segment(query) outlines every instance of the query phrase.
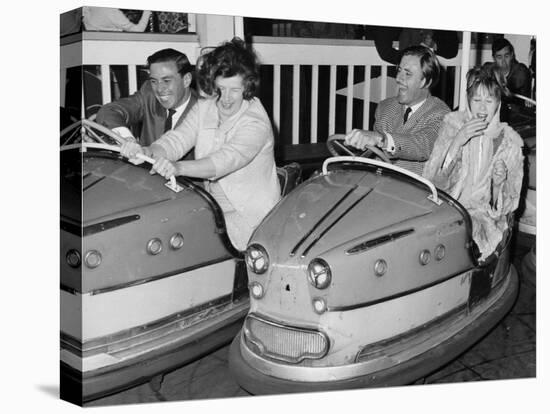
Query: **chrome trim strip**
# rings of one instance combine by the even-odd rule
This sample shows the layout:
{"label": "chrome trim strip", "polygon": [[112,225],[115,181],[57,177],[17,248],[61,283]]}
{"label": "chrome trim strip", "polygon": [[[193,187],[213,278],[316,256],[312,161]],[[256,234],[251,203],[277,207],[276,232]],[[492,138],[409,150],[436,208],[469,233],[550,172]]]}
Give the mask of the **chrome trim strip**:
{"label": "chrome trim strip", "polygon": [[84,192],[93,186],[102,181],[107,177],[105,176],[103,176],[98,179],[84,187],[83,186],[82,192]]}
{"label": "chrome trim strip", "polygon": [[137,326],[102,337],[90,340],[83,343],[76,338],[63,332],[60,332],[61,347],[81,357],[87,357],[103,353],[113,353],[127,348],[133,345],[146,343],[148,337],[153,340],[163,335],[163,333],[168,333],[179,326],[191,326],[184,320],[210,308],[221,308],[232,303],[232,293],[207,302],[148,323],[143,325]]}
{"label": "chrome trim strip", "polygon": [[344,252],[348,255],[357,254],[386,243],[394,241],[398,239],[406,236],[415,232],[414,227],[409,229],[403,230],[387,234],[361,243],[349,249]]}
{"label": "chrome trim strip", "polygon": [[433,319],[425,324],[416,327],[407,331],[386,339],[373,343],[367,345],[360,350],[355,358],[355,362],[360,362],[365,359],[369,359],[376,358],[388,353],[389,348],[393,346],[398,345],[404,341],[409,341],[419,334],[421,332],[426,330],[435,329],[449,320],[462,314],[467,314],[468,310],[468,303],[465,302],[452,309],[436,318]]}
{"label": "chrome trim strip", "polygon": [[453,278],[463,274],[473,269],[471,268],[450,275],[446,277],[412,289],[374,300],[366,302],[351,305],[339,306],[328,306],[327,309],[328,312],[340,312],[353,310],[370,306],[395,299],[415,293],[445,282]]}
{"label": "chrome trim strip", "polygon": [[[96,295],[143,284],[153,282],[165,278],[194,270],[203,267],[219,263],[233,259],[233,256],[226,256],[210,261],[201,263],[193,266],[182,268],[156,276],[150,277],[135,281],[120,284],[104,288],[97,289],[86,292],[79,292],[83,294],[86,293],[92,295]],[[72,294],[75,290],[65,285],[61,284],[60,288]]]}
{"label": "chrome trim strip", "polygon": [[357,184],[346,192],[343,197],[334,204],[314,225],[298,242],[295,246],[290,253],[290,257],[293,257],[296,253],[298,249],[313,232],[340,204],[355,190],[356,190],[358,186]]}
{"label": "chrome trim strip", "polygon": [[136,214],[105,221],[87,226],[83,228],[83,236],[87,236],[91,235],[107,230],[141,219],[139,215]]}
{"label": "chrome trim strip", "polygon": [[82,231],[81,222],[76,222],[65,216],[61,216],[60,225],[60,229],[79,237],[82,237]]}
{"label": "chrome trim strip", "polygon": [[350,206],[332,223],[323,230],[311,243],[303,252],[301,255],[301,258],[305,258],[313,246],[333,227],[344,217],[348,214],[348,212],[352,209],[368,195],[374,190],[371,188],[363,195]]}

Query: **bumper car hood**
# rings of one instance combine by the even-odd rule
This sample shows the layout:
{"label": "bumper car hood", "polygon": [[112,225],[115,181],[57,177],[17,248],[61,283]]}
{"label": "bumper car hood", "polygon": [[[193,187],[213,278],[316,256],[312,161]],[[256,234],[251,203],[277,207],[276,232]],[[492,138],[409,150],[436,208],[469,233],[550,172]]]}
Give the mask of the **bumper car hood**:
{"label": "bumper car hood", "polygon": [[428,192],[421,188],[393,178],[355,171],[338,171],[325,176],[321,176],[311,179],[283,200],[265,220],[252,237],[251,243],[259,243],[265,246],[276,261],[285,257],[311,258],[322,255],[328,251],[360,240],[364,241],[370,235],[374,237],[409,226],[409,222],[432,213],[434,204],[426,198]]}

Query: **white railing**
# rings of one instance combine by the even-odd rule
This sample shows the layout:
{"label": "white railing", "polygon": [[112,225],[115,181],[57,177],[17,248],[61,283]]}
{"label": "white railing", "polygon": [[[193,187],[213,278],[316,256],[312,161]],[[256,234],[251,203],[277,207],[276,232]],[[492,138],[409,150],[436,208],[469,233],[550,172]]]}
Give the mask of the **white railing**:
{"label": "white railing", "polygon": [[[137,66],[144,65],[147,57],[158,50],[165,48],[173,48],[181,51],[187,55],[193,65],[200,52],[200,47],[196,35],[181,35],[149,33],[120,33],[98,32],[84,32],[66,37],[61,40],[60,72],[61,80],[61,85],[65,85],[67,68],[83,65],[101,65],[101,80],[103,105],[111,100],[111,76],[110,65],[123,65],[128,67],[129,94],[134,93],[137,89]],[[65,102],[65,89],[61,87],[61,107]]]}
{"label": "white railing", "polygon": [[[280,129],[280,113],[281,65],[292,65],[293,74],[292,95],[292,144],[300,143],[300,125],[303,125],[304,120],[299,119],[300,95],[300,67],[311,66],[311,105],[309,142],[313,143],[317,142],[318,110],[318,90],[319,66],[330,65],[330,82],[328,128],[328,136],[335,133],[336,95],[346,95],[346,131],[351,131],[354,97],[364,99],[369,96],[369,102],[377,102],[396,93],[395,80],[387,76],[389,64],[380,58],[372,41],[358,40],[313,39],[281,37],[253,37],[253,45],[263,65],[270,65],[274,66],[273,95],[273,111],[272,116],[275,126]],[[454,84],[455,88],[451,91],[453,98],[453,107],[457,107],[459,102],[459,89],[461,73],[461,48],[454,59],[439,58],[444,67],[456,67]],[[486,48],[481,51],[470,49],[470,60],[471,66],[491,60],[490,49]],[[336,71],[338,66],[347,66],[347,87],[336,91]],[[364,67],[365,78],[371,81],[355,85],[353,68],[358,66]],[[362,127],[366,129],[369,124],[369,105],[363,105]],[[381,66],[381,76],[371,79],[371,71],[374,66]]]}
{"label": "white railing", "polygon": [[[365,40],[311,39],[283,37],[253,37],[252,42],[262,64],[273,66],[273,108],[271,116],[276,128],[281,131],[281,86],[281,66],[291,64],[293,73],[292,92],[292,145],[305,141],[300,139],[300,126],[309,123],[311,131],[307,141],[311,143],[317,143],[319,91],[319,66],[329,66],[330,70],[328,135],[335,134],[336,95],[346,96],[346,130],[351,130],[354,99],[367,97],[372,102],[377,102],[395,93],[395,81],[388,76],[388,63],[380,59],[373,42]],[[101,65],[102,103],[107,103],[111,96],[110,65],[127,65],[128,71],[129,93],[137,91],[136,67],[145,64],[146,57],[160,49],[169,47],[183,51],[194,65],[200,53],[200,46],[197,35],[178,35],[147,33],[118,33],[84,32],[61,39],[61,85],[65,84],[66,72],[67,68],[82,65]],[[300,70],[302,66],[311,66],[311,110],[309,114],[302,114],[310,119],[300,119]],[[456,67],[454,90],[447,93],[452,93],[454,107],[458,106],[460,77],[461,48],[456,58],[450,59],[439,59],[445,67]],[[470,66],[490,60],[490,49],[477,50],[470,49]],[[346,87],[337,91],[336,76],[338,66],[346,66],[348,70]],[[358,66],[364,67],[365,78],[370,81],[355,85],[353,68]],[[363,105],[362,125],[365,129],[369,124],[369,105]],[[373,66],[381,66],[381,76],[371,79]],[[65,103],[64,88],[61,88],[61,107]]]}

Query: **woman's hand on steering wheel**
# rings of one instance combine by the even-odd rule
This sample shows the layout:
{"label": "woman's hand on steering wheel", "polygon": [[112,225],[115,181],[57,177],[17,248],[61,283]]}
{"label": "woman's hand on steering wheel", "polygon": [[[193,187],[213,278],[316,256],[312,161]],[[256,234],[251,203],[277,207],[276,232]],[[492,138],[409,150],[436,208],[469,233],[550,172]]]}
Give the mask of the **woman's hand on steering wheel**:
{"label": "woman's hand on steering wheel", "polygon": [[175,176],[178,170],[176,163],[161,157],[161,158],[157,159],[153,165],[151,171],[152,174],[157,173],[167,179],[169,179],[173,176]]}
{"label": "woman's hand on steering wheel", "polygon": [[133,163],[134,165],[138,165],[144,162],[143,158],[138,158],[136,154],[150,155],[146,153],[146,149],[138,144],[138,143],[128,140],[121,145],[120,154],[127,158],[128,158],[129,162]]}

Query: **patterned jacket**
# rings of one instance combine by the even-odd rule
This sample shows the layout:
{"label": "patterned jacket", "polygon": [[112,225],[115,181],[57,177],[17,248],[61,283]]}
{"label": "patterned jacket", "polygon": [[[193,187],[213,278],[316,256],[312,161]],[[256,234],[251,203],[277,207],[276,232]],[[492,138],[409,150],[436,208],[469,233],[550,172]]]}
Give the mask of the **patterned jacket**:
{"label": "patterned jacket", "polygon": [[403,124],[403,118],[406,106],[399,103],[396,97],[389,98],[379,103],[375,115],[374,130],[389,133],[395,142],[395,152],[391,157],[397,159],[396,165],[421,175],[425,163],[429,158],[443,118],[450,111],[447,105],[437,97],[429,96],[425,102],[410,116],[407,122]]}

